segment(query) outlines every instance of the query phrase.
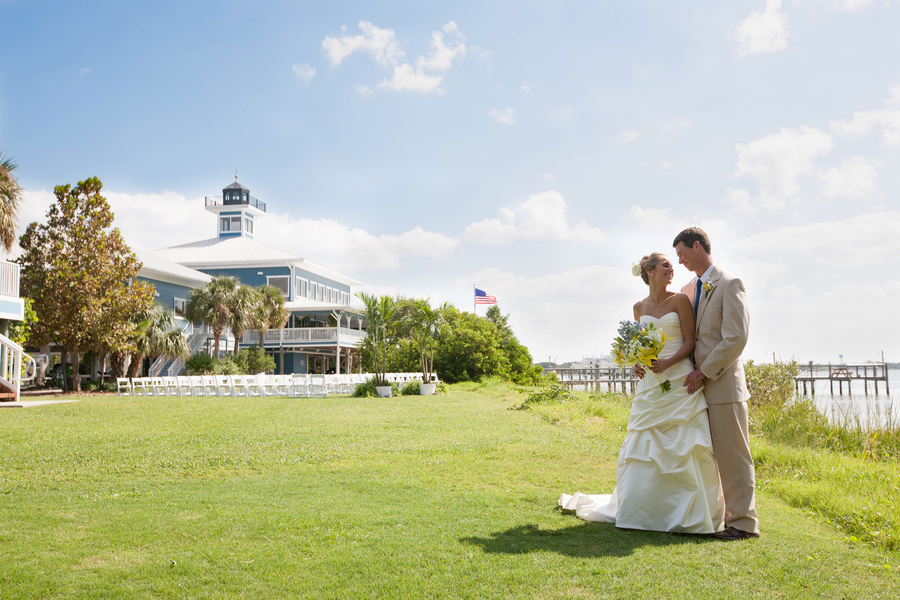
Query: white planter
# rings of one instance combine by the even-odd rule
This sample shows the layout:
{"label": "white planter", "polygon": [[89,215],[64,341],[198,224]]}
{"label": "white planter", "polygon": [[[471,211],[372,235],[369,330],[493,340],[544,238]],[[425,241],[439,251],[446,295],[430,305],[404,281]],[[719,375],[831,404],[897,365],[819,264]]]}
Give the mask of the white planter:
{"label": "white planter", "polygon": [[392,397],[392,386],[376,386],[376,392],[378,396],[384,398],[388,398]]}
{"label": "white planter", "polygon": [[425,384],[424,382],[419,384],[420,395],[434,395],[436,390],[436,384],[434,383]]}

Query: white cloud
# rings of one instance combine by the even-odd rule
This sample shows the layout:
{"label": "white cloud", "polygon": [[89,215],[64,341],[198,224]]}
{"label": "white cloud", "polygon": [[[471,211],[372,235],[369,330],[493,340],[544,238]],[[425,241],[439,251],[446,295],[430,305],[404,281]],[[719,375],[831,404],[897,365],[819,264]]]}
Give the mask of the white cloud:
{"label": "white cloud", "polygon": [[772,289],[770,295],[771,299],[777,302],[792,302],[797,300],[803,296],[803,292],[800,287],[794,284]]}
{"label": "white cloud", "polygon": [[[339,269],[394,269],[401,266],[401,259],[407,256],[439,259],[449,256],[459,244],[458,239],[417,227],[399,235],[386,234],[376,235],[361,229],[348,227],[331,219],[294,219],[288,214],[270,214],[258,221],[255,238],[269,245]],[[135,249],[148,250],[216,237],[216,219],[204,209],[203,199],[188,200],[182,195],[167,191],[160,194],[129,194],[103,191],[115,216],[114,225],[122,231],[127,243]],[[23,227],[33,221],[44,222],[47,209],[56,200],[52,193],[41,190],[33,192],[26,191],[21,220]],[[154,227],[146,227],[151,221]]]}
{"label": "white cloud", "polygon": [[333,66],[337,66],[354,52],[361,51],[370,54],[381,67],[388,67],[400,61],[405,54],[399,49],[394,31],[390,29],[381,29],[367,21],[360,21],[359,26],[363,34],[351,37],[343,34],[340,38],[328,36],[322,41],[322,47]]}
{"label": "white cloud", "polygon": [[777,51],[786,47],[788,35],[786,27],[787,15],[778,12],[782,4],[782,0],[766,0],[765,10],[761,12],[753,11],[751,15],[738,26],[736,36],[739,46],[738,51],[739,55],[745,55]]}
{"label": "white cloud", "polygon": [[372,95],[373,91],[365,85],[361,84],[357,84],[354,89],[360,95],[364,97],[368,97]]}
{"label": "white cloud", "polygon": [[847,267],[856,267],[862,264],[875,264],[900,260],[900,211],[894,210],[863,214],[837,221],[812,223],[775,229],[750,235],[732,243],[730,248],[752,255],[776,255],[780,257],[795,254],[811,256],[816,263]]}
{"label": "white cloud", "polygon": [[470,224],[465,230],[462,236],[464,240],[495,245],[504,244],[515,239],[602,242],[605,236],[598,228],[588,226],[582,219],[572,228],[568,223],[566,204],[562,195],[554,190],[529,196],[528,200],[514,210],[505,207],[500,209],[500,219],[490,219]]}
{"label": "white cloud", "polygon": [[[777,210],[798,199],[800,192],[800,187],[797,181],[799,177],[815,172],[813,161],[817,156],[828,153],[834,144],[831,136],[819,130],[807,127],[797,130],[782,128],[780,132],[751,142],[745,145],[737,143],[736,148],[738,152],[737,169],[732,176],[737,177],[749,176],[757,180],[761,192],[753,201],[753,205],[769,210]],[[737,203],[741,197],[726,198],[726,202]]]}
{"label": "white cloud", "polygon": [[873,4],[873,0],[834,0],[832,7],[835,10],[846,12],[855,12],[864,9]]}
{"label": "white cloud", "polygon": [[620,140],[624,142],[631,142],[639,137],[639,133],[632,130],[628,130],[620,134]]}
{"label": "white cloud", "polygon": [[495,109],[491,110],[488,114],[495,119],[496,122],[508,125],[513,125],[515,122],[514,113],[515,115],[515,110],[511,108],[506,108],[505,111],[501,112]]}
{"label": "white cloud", "polygon": [[665,170],[671,169],[672,165],[671,164],[667,162],[664,162],[660,164],[660,169]]}
{"label": "white cloud", "polygon": [[311,79],[315,77],[316,73],[315,67],[308,64],[309,63],[299,64],[295,64],[291,67],[298,79],[307,82],[311,81]]}
{"label": "white cloud", "polygon": [[879,125],[883,126],[884,143],[888,146],[894,146],[900,144],[900,109],[892,106],[900,104],[900,85],[889,89],[889,98],[884,101],[888,108],[854,112],[853,117],[849,122],[844,120],[831,122],[831,127],[840,134],[847,135],[866,133],[874,127]]}
{"label": "white cloud", "polygon": [[[443,32],[437,31],[432,32],[431,48],[432,52],[426,57],[419,57],[416,61],[416,70],[446,71],[450,68],[454,59],[465,57],[466,47],[463,42],[464,36],[459,32],[456,24],[452,21],[442,27]],[[447,46],[444,42],[443,33],[456,35],[458,38],[452,46]]]}
{"label": "white cloud", "polygon": [[690,126],[691,122],[685,119],[682,119],[673,123],[667,122],[662,124],[662,128],[665,130],[681,129]]}
{"label": "white cloud", "polygon": [[523,85],[519,88],[523,91],[527,92],[531,91],[531,89],[527,82],[527,81],[523,83]]}
{"label": "white cloud", "polygon": [[672,233],[673,238],[678,231],[690,226],[699,226],[712,237],[716,237],[720,233],[726,229],[727,225],[724,220],[707,218],[705,214],[699,213],[692,215],[672,215],[674,209],[644,208],[639,205],[632,205],[627,213],[622,216],[638,224],[644,229],[668,231]]}
{"label": "white cloud", "polygon": [[555,175],[548,173],[543,173],[541,176],[545,181],[550,182],[554,181],[555,179]]}
{"label": "white cloud", "polygon": [[731,205],[736,212],[740,213],[751,214],[756,212],[758,207],[753,201],[752,196],[748,190],[742,188],[736,189],[728,188],[726,196],[722,201],[722,204]]}
{"label": "white cloud", "polygon": [[392,78],[389,80],[385,78],[378,86],[398,91],[413,91],[422,93],[426,93],[436,89],[440,91],[438,87],[443,78],[438,75],[430,75],[426,74],[420,70],[414,69],[408,62],[400,65],[395,66]]}
{"label": "white cloud", "polygon": [[844,160],[841,166],[832,168],[820,175],[825,183],[823,190],[824,195],[829,198],[843,197],[853,199],[861,199],[869,196],[877,189],[874,182],[878,167],[882,166],[881,162],[861,157]]}
{"label": "white cloud", "polygon": [[80,69],[80,74],[83,75],[89,74],[91,71],[91,69],[89,68],[84,68]]}
{"label": "white cloud", "polygon": [[[359,51],[370,54],[382,68],[393,68],[391,79],[385,78],[376,87],[399,91],[411,91],[425,94],[433,91],[443,93],[439,86],[444,76],[435,73],[442,73],[450,69],[454,60],[465,57],[466,53],[465,36],[459,31],[455,22],[451,21],[443,26],[440,31],[433,31],[430,44],[431,50],[427,56],[420,56],[414,64],[400,62],[406,54],[399,48],[395,32],[390,29],[381,29],[366,21],[360,21],[359,25],[363,35],[337,37],[327,36],[322,43],[323,50],[335,67],[354,52]],[[367,86],[358,83],[355,90],[365,96],[372,90]],[[454,36],[455,40],[449,45],[445,42],[445,34]]]}

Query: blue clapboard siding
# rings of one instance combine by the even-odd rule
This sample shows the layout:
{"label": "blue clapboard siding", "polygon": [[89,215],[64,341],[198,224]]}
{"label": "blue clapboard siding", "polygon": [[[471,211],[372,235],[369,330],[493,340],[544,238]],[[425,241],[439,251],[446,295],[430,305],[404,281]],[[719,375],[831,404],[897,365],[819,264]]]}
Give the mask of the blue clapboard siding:
{"label": "blue clapboard siding", "polygon": [[154,297],[156,301],[171,310],[174,310],[174,298],[188,299],[192,288],[187,286],[179,285],[141,277],[137,277],[138,280],[145,281],[154,285],[158,296]]}
{"label": "blue clapboard siding", "polygon": [[[232,276],[237,278],[242,284],[257,287],[267,284],[267,276],[291,276],[291,271],[290,267],[284,266],[279,267],[249,268],[225,268],[215,269],[211,268],[203,269],[198,269],[212,276],[218,277],[223,276]],[[264,275],[258,275],[260,271]]]}

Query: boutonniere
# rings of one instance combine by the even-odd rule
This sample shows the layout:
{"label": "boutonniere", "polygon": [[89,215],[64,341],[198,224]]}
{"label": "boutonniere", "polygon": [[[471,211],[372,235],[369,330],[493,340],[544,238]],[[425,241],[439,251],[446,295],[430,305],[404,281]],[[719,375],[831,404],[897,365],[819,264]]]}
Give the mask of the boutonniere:
{"label": "boutonniere", "polygon": [[703,287],[705,291],[704,298],[707,298],[710,292],[714,290],[716,286],[718,280],[711,280],[703,283]]}

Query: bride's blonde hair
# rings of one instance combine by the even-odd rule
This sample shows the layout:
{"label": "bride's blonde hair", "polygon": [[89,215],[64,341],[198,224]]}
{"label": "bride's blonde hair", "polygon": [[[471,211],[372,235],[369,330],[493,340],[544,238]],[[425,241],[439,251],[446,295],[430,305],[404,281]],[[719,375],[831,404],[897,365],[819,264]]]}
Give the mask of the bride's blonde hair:
{"label": "bride's blonde hair", "polygon": [[656,268],[660,261],[665,255],[659,252],[654,252],[649,255],[643,257],[640,262],[641,271],[640,275],[645,284],[649,285],[649,280],[647,272]]}

